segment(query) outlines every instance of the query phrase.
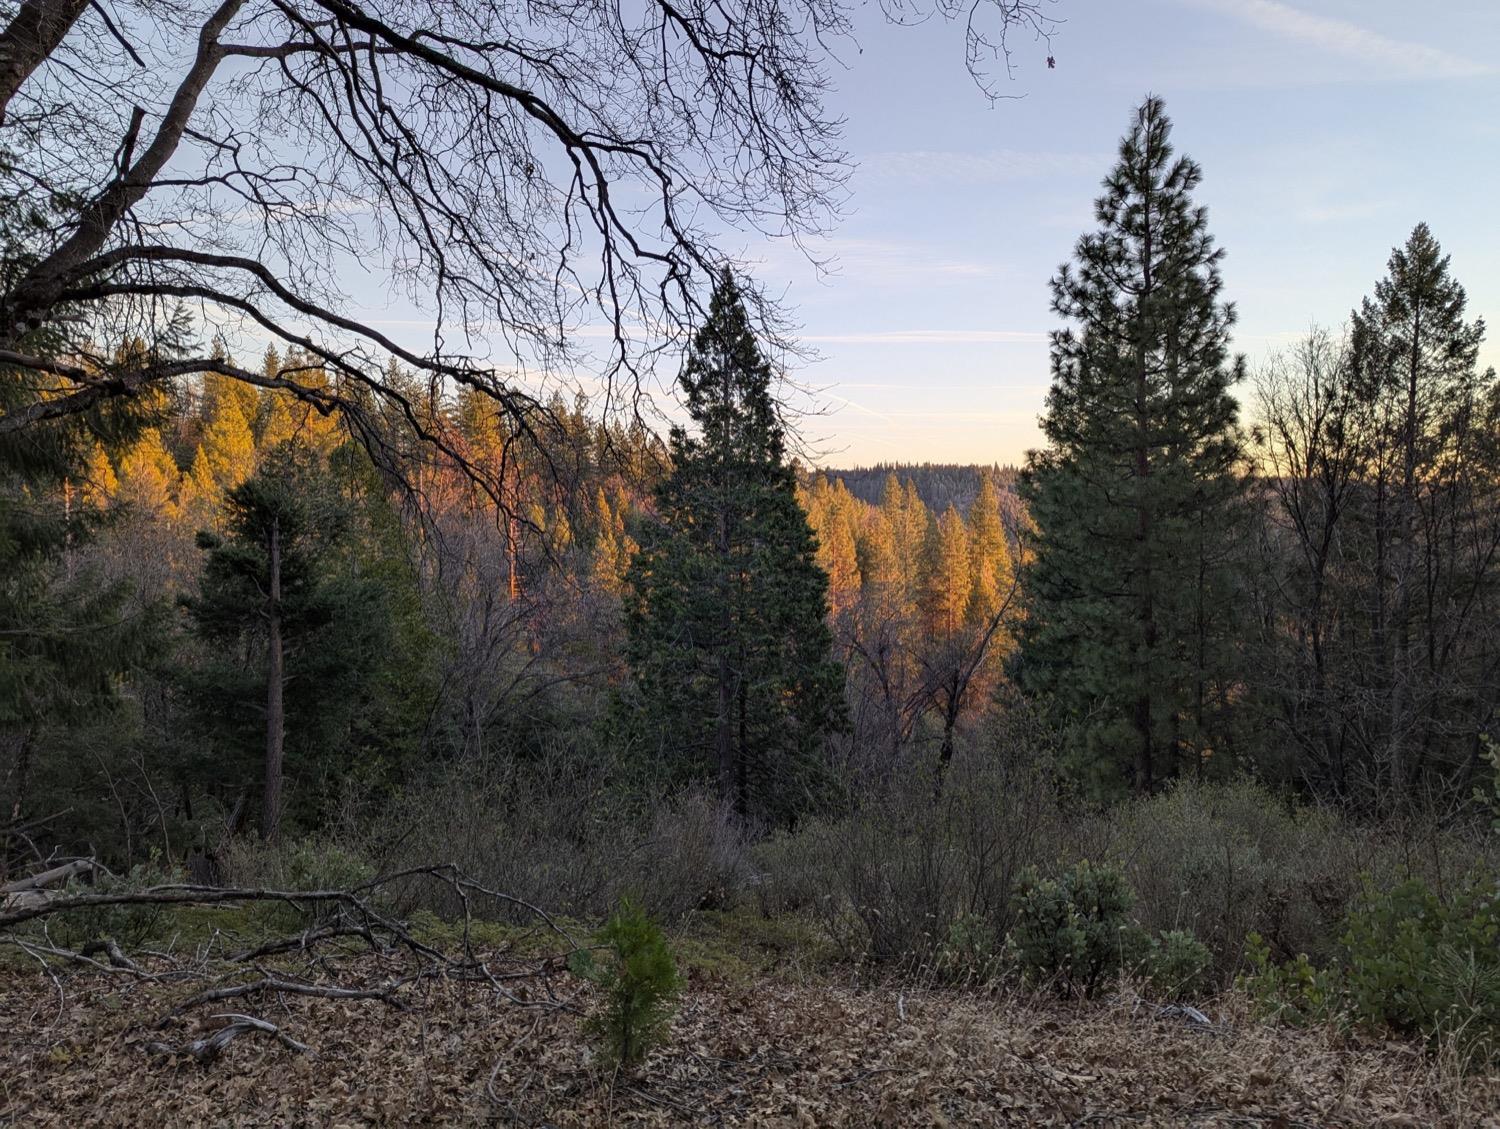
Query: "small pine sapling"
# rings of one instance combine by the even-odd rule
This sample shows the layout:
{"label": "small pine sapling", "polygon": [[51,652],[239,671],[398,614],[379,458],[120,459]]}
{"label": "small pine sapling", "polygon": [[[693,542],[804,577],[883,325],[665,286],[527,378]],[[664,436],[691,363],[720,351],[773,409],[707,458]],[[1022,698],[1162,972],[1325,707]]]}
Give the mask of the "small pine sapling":
{"label": "small pine sapling", "polygon": [[627,900],[620,905],[598,937],[610,957],[601,963],[589,952],[576,953],[572,970],[602,986],[605,996],[603,1008],[586,1022],[588,1031],[600,1041],[610,1061],[625,1069],[636,1065],[664,1039],[681,985],[671,951],[660,927],[636,904]]}

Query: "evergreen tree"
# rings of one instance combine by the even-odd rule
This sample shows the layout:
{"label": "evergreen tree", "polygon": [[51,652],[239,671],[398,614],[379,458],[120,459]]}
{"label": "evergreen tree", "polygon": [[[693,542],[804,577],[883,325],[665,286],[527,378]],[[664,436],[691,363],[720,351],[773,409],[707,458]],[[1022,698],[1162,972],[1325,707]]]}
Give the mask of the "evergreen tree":
{"label": "evergreen tree", "polygon": [[923,590],[928,629],[935,637],[948,638],[956,634],[966,621],[971,594],[971,548],[967,530],[957,510],[950,504],[932,528],[925,556],[926,563]]}
{"label": "evergreen tree", "polygon": [[1211,704],[1226,697],[1233,677],[1232,637],[1223,617],[1233,603],[1224,566],[1243,483],[1237,471],[1242,449],[1231,386],[1242,377],[1243,362],[1227,355],[1233,308],[1220,300],[1219,250],[1214,249],[1205,210],[1191,201],[1202,171],[1189,157],[1174,158],[1162,101],[1150,97],[1138,110],[1095,208],[1100,229],[1079,239],[1073,264],[1064,264],[1052,281],[1053,312],[1078,324],[1052,334],[1052,381],[1043,426],[1049,446],[1030,456],[1021,486],[1035,525],[1035,556],[1026,574],[1030,616],[1023,677],[1078,725],[1088,769],[1104,788],[1113,777],[1148,792],[1185,763],[1221,751],[1225,735]]}
{"label": "evergreen tree", "polygon": [[262,837],[276,839],[284,812],[283,785],[289,732],[296,751],[304,757],[329,746],[386,648],[389,617],[380,584],[336,569],[338,552],[347,542],[350,516],[319,456],[299,445],[285,444],[269,452],[260,470],[225,496],[224,534],[199,533],[205,560],[198,596],[183,601],[197,634],[211,649],[202,665],[183,674],[207,726],[231,749],[247,755],[259,749],[262,781]]}
{"label": "evergreen tree", "polygon": [[252,473],[255,454],[253,434],[237,397],[219,396],[206,418],[207,425],[195,454],[189,477],[197,489],[209,489],[214,499],[243,482]]}
{"label": "evergreen tree", "polygon": [[[74,568],[75,557],[108,518],[103,505],[116,486],[110,462],[148,426],[160,422],[161,401],[144,397],[109,399],[88,413],[39,422],[0,437],[0,829],[0,874],[12,854],[9,827],[20,828],[31,815],[55,815],[61,806],[41,813],[33,809],[33,790],[40,762],[78,756],[73,727],[97,722],[115,711],[124,677],[151,658],[163,638],[157,607],[130,607],[130,585],[109,580],[90,566]],[[0,417],[28,410],[59,391],[30,371],[0,365]],[[45,324],[23,335],[14,347],[33,356],[58,356],[64,337]],[[0,205],[0,259],[13,266],[25,261],[14,244],[17,203]],[[70,760],[71,777],[76,787],[77,765]]]}
{"label": "evergreen tree", "polygon": [[969,613],[971,621],[977,625],[986,625],[1001,610],[1012,587],[1014,569],[1001,515],[999,491],[990,475],[985,475],[978,494],[970,507],[968,518],[972,587]]}
{"label": "evergreen tree", "polygon": [[1491,621],[1480,610],[1500,579],[1500,443],[1500,387],[1493,369],[1479,369],[1478,354],[1486,332],[1483,319],[1466,320],[1467,293],[1449,271],[1449,260],[1424,222],[1390,256],[1387,275],[1350,318],[1354,395],[1375,408],[1358,498],[1359,533],[1349,539],[1347,576],[1357,576],[1361,590],[1345,622],[1367,625],[1368,637],[1354,645],[1368,660],[1360,674],[1363,695],[1379,703],[1356,723],[1366,746],[1379,751],[1373,774],[1384,803],[1407,796],[1426,772],[1472,771],[1477,735],[1500,707]]}
{"label": "evergreen tree", "polygon": [[178,515],[177,501],[181,473],[163,441],[159,430],[155,427],[146,429],[121,460],[118,476],[118,498],[138,511],[143,516],[172,520]]}
{"label": "evergreen tree", "polygon": [[830,659],[831,635],[825,623],[827,579],[816,563],[816,542],[796,496],[795,474],[786,457],[783,432],[771,391],[772,370],[755,341],[737,285],[726,271],[713,296],[708,319],[695,336],[679,380],[697,434],[675,426],[671,434],[672,471],[656,491],[656,520],[646,525],[629,572],[626,604],[627,648],[640,716],[657,726],[661,748],[681,773],[715,775],[722,796],[744,814],[785,822],[814,802],[823,782],[823,736],[842,724],[842,670]]}

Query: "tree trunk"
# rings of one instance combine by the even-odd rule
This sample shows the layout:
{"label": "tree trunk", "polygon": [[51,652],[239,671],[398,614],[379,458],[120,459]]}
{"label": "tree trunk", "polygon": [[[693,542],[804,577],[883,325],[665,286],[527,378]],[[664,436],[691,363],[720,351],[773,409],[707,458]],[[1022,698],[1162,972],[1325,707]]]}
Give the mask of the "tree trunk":
{"label": "tree trunk", "polygon": [[266,713],[266,750],[264,770],[262,837],[266,842],[275,842],[278,836],[282,802],[284,739],[284,661],[281,616],[281,553],[279,519],[273,519],[270,531],[270,564],[268,614]]}
{"label": "tree trunk", "polygon": [[24,0],[9,24],[0,35],[0,124],[4,123],[6,110],[11,99],[30,76],[56,49],[81,14],[89,5],[89,0]]}

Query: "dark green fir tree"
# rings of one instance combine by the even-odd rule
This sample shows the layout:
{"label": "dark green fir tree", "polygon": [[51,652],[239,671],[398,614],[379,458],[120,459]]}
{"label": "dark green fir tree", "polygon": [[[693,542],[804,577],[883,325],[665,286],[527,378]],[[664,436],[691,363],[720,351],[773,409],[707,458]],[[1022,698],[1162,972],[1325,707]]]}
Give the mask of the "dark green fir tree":
{"label": "dark green fir tree", "polygon": [[256,473],[225,496],[224,532],[198,534],[206,558],[197,596],[183,602],[196,633],[206,646],[200,661],[183,670],[182,678],[206,731],[233,763],[228,772],[219,764],[214,779],[248,785],[248,767],[258,763],[261,786],[261,833],[268,841],[277,838],[287,806],[284,783],[289,766],[304,779],[340,766],[316,763],[345,746],[391,641],[391,611],[384,586],[376,579],[350,572],[343,564],[351,538],[351,511],[319,454],[295,443],[282,443],[269,453]]}
{"label": "dark green fir tree", "polygon": [[770,822],[787,822],[819,802],[827,781],[823,738],[843,724],[842,671],[831,657],[831,635],[825,623],[827,579],[815,560],[816,540],[795,495],[795,480],[771,388],[772,370],[753,334],[738,285],[727,271],[715,289],[707,320],[696,334],[679,380],[694,428],[673,427],[670,442],[672,469],[656,492],[656,518],[641,531],[641,546],[628,573],[626,605],[632,712],[668,772],[680,778],[702,775],[716,780],[722,797],[744,815]]}
{"label": "dark green fir tree", "polygon": [[1208,231],[1206,211],[1191,200],[1202,171],[1188,157],[1174,157],[1162,101],[1153,97],[1140,106],[1095,208],[1099,229],[1080,238],[1073,258],[1052,280],[1052,309],[1073,324],[1052,333],[1052,383],[1043,424],[1048,447],[1030,455],[1021,488],[1036,528],[1025,580],[1030,615],[1021,658],[1024,684],[1048,699],[1074,729],[1075,770],[1104,794],[1126,784],[1145,793],[1176,773],[1224,760],[1231,742],[1224,721],[1236,689],[1229,575],[1243,493],[1240,435],[1231,387],[1243,377],[1243,361],[1227,352],[1234,309],[1221,300],[1220,256]]}

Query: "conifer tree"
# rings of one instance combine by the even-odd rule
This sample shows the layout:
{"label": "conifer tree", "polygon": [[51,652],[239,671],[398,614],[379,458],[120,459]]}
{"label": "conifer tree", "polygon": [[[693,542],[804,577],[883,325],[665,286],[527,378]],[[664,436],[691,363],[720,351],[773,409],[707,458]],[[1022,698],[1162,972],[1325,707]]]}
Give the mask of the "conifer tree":
{"label": "conifer tree", "polygon": [[857,543],[857,557],[864,593],[871,598],[884,596],[899,585],[900,571],[896,558],[895,535],[884,509],[871,507],[861,526]]}
{"label": "conifer tree", "polygon": [[712,774],[723,798],[741,812],[768,821],[787,822],[816,802],[824,781],[823,738],[842,723],[842,670],[830,659],[831,637],[825,622],[827,579],[816,563],[817,544],[797,499],[795,474],[786,457],[783,429],[771,391],[772,370],[753,335],[738,286],[727,271],[714,291],[707,320],[696,334],[679,380],[695,432],[675,426],[671,433],[672,471],[656,491],[656,520],[642,528],[641,546],[630,567],[626,603],[627,655],[633,674],[637,715],[654,728],[667,765],[682,775]]}
{"label": "conifer tree", "polygon": [[195,483],[205,486],[211,485],[218,497],[243,482],[253,471],[255,452],[253,434],[237,397],[222,396],[215,399],[201,442],[196,451],[190,474]]}
{"label": "conifer tree", "polygon": [[956,634],[966,621],[971,594],[971,548],[967,529],[955,507],[950,504],[932,528],[925,558],[924,599],[928,629],[935,637],[948,638]]}
{"label": "conifer tree", "polygon": [[[210,426],[227,405],[232,404],[239,412],[242,419],[252,431],[259,412],[260,397],[255,387],[243,381],[212,372],[203,374],[200,401],[200,416],[205,425]],[[216,347],[215,356],[224,360],[222,348]]]}
{"label": "conifer tree", "polygon": [[227,494],[224,533],[199,533],[205,564],[197,596],[182,601],[200,638],[213,649],[204,662],[182,675],[206,725],[229,747],[249,756],[258,750],[262,781],[262,837],[272,841],[278,837],[285,805],[283,784],[289,731],[300,753],[329,745],[329,734],[384,651],[388,620],[382,587],[372,580],[340,574],[332,566],[350,531],[348,506],[336,493],[320,457],[298,444],[286,443],[270,452],[260,470]]}
{"label": "conifer tree", "polygon": [[1492,637],[1477,609],[1500,577],[1500,385],[1494,371],[1477,365],[1486,324],[1466,319],[1467,295],[1428,225],[1419,222],[1404,245],[1392,250],[1387,275],[1350,318],[1354,394],[1376,410],[1359,500],[1362,537],[1351,540],[1349,577],[1357,576],[1363,589],[1345,622],[1367,623],[1368,639],[1356,652],[1369,657],[1359,680],[1379,704],[1356,722],[1364,746],[1379,750],[1375,773],[1385,802],[1405,797],[1426,771],[1471,771],[1476,735],[1500,706]]}
{"label": "conifer tree", "polygon": [[118,496],[121,501],[131,505],[142,515],[173,521],[178,513],[177,500],[181,473],[165,445],[157,428],[147,428],[122,458],[118,474]]}
{"label": "conifer tree", "polygon": [[103,508],[111,502],[119,488],[119,481],[108,454],[102,445],[96,441],[91,446],[84,465],[83,490],[85,501],[96,508]]}
{"label": "conifer tree", "polygon": [[1234,309],[1220,299],[1220,256],[1207,229],[1206,211],[1191,201],[1201,170],[1189,157],[1174,157],[1162,102],[1153,96],[1139,108],[1095,208],[1100,229],[1079,239],[1074,258],[1052,279],[1052,309],[1076,325],[1052,333],[1052,380],[1043,427],[1049,446],[1031,454],[1021,485],[1035,528],[1035,557],[1026,571],[1030,618],[1024,654],[1024,678],[1077,724],[1086,768],[1101,788],[1121,780],[1147,792],[1194,756],[1201,761],[1222,749],[1224,735],[1206,704],[1233,679],[1231,633],[1221,617],[1232,605],[1224,563],[1242,484],[1236,468],[1242,451],[1231,386],[1243,376],[1243,362],[1227,354]]}
{"label": "conifer tree", "polygon": [[970,620],[977,625],[986,625],[1001,609],[1012,587],[1014,569],[1001,515],[999,492],[992,477],[986,473],[968,515],[968,527],[971,556],[972,590],[969,611]]}

